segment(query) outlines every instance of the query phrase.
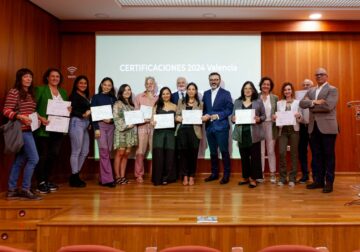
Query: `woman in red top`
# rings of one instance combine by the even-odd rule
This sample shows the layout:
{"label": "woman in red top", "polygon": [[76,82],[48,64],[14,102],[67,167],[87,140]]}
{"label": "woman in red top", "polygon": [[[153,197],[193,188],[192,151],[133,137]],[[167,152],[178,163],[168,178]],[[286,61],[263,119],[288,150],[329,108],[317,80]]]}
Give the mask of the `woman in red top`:
{"label": "woman in red top", "polygon": [[[6,98],[3,114],[11,120],[21,120],[22,126],[23,140],[24,144],[22,148],[16,155],[15,160],[11,168],[9,177],[8,186],[7,199],[11,200],[13,199],[24,198],[34,200],[38,200],[42,198],[30,191],[31,185],[31,181],[34,169],[38,162],[39,158],[32,132],[31,125],[32,120],[28,116],[36,111],[36,104],[33,92],[33,74],[31,70],[24,68],[17,70],[15,85],[9,92]],[[20,191],[17,188],[17,183],[21,169],[23,166],[25,162],[23,177],[22,187]]]}

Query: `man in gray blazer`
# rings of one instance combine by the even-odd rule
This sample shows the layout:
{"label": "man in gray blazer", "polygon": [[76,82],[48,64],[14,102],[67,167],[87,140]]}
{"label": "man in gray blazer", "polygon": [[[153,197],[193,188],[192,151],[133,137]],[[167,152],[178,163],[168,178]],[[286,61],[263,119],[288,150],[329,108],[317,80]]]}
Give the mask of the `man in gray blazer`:
{"label": "man in gray blazer", "polygon": [[323,193],[329,193],[333,191],[333,185],[335,174],[335,145],[336,137],[339,132],[336,114],[336,105],[338,101],[338,91],[336,87],[332,86],[327,82],[328,78],[327,71],[323,67],[316,70],[315,75],[317,86],[311,88],[300,102],[300,107],[304,109],[309,108],[309,121],[308,132],[310,135],[310,145],[312,153],[312,162],[313,176],[314,180],[312,184],[307,185],[308,190],[309,189],[323,188]]}

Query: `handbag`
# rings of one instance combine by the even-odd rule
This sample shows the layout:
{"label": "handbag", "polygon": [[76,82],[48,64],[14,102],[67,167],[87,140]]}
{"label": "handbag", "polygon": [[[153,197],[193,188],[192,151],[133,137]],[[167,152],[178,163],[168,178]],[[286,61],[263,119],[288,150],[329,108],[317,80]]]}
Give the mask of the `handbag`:
{"label": "handbag", "polygon": [[0,131],[2,131],[4,136],[4,153],[7,154],[16,153],[20,151],[24,144],[23,140],[22,131],[22,125],[20,121],[18,120],[9,120],[8,122],[0,127]]}
{"label": "handbag", "polygon": [[[21,121],[15,119],[13,120],[8,120],[8,122],[1,126],[0,127],[0,132],[3,132],[4,140],[4,153],[7,154],[15,154],[19,152],[23,146],[24,144],[22,132],[22,125]],[[18,98],[18,101],[15,108],[15,111],[19,111],[19,106],[20,98]]]}

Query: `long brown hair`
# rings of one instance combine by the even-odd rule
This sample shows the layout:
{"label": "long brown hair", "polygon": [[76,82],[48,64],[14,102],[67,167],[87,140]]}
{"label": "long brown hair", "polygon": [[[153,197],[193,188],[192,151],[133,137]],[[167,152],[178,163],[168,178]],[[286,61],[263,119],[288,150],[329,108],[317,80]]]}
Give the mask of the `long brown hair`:
{"label": "long brown hair", "polygon": [[25,100],[29,94],[34,100],[33,81],[27,91],[24,90],[22,84],[22,77],[27,74],[30,74],[32,77],[33,79],[33,73],[30,69],[26,68],[20,68],[16,73],[16,78],[14,86],[14,88],[18,90],[19,92],[20,101],[21,100]]}

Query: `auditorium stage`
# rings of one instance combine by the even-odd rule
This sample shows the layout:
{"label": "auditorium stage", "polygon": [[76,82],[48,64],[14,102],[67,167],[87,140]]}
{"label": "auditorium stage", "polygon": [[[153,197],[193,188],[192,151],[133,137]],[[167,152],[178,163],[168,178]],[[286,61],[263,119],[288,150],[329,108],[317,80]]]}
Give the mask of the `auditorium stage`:
{"label": "auditorium stage", "polygon": [[[360,191],[356,186],[360,185],[360,175],[341,175],[337,176],[333,194],[322,194],[321,189],[307,190],[304,185],[298,184],[293,188],[286,186],[280,187],[267,182],[254,189],[237,185],[240,175],[234,173],[229,184],[221,185],[217,182],[204,183],[202,177],[197,179],[195,186],[184,186],[180,183],[154,187],[147,179],[144,184],[137,184],[132,179],[130,184],[109,188],[100,187],[95,180],[89,182],[86,188],[71,188],[66,184],[60,184],[60,191],[44,196],[43,200],[38,202],[20,201],[6,201],[3,196],[0,200],[0,230],[1,236],[0,245],[8,245],[47,252],[55,251],[63,245],[76,244],[102,244],[120,248],[129,252],[142,252],[147,247],[154,246],[160,249],[170,246],[185,244],[195,244],[211,246],[226,252],[230,252],[233,246],[244,246],[244,252],[254,252],[269,245],[291,243],[295,243],[313,246],[326,246],[333,252],[349,252],[360,247],[360,205],[345,205],[345,203],[360,199],[357,195]],[[197,223],[197,216],[217,216],[218,223]]]}

